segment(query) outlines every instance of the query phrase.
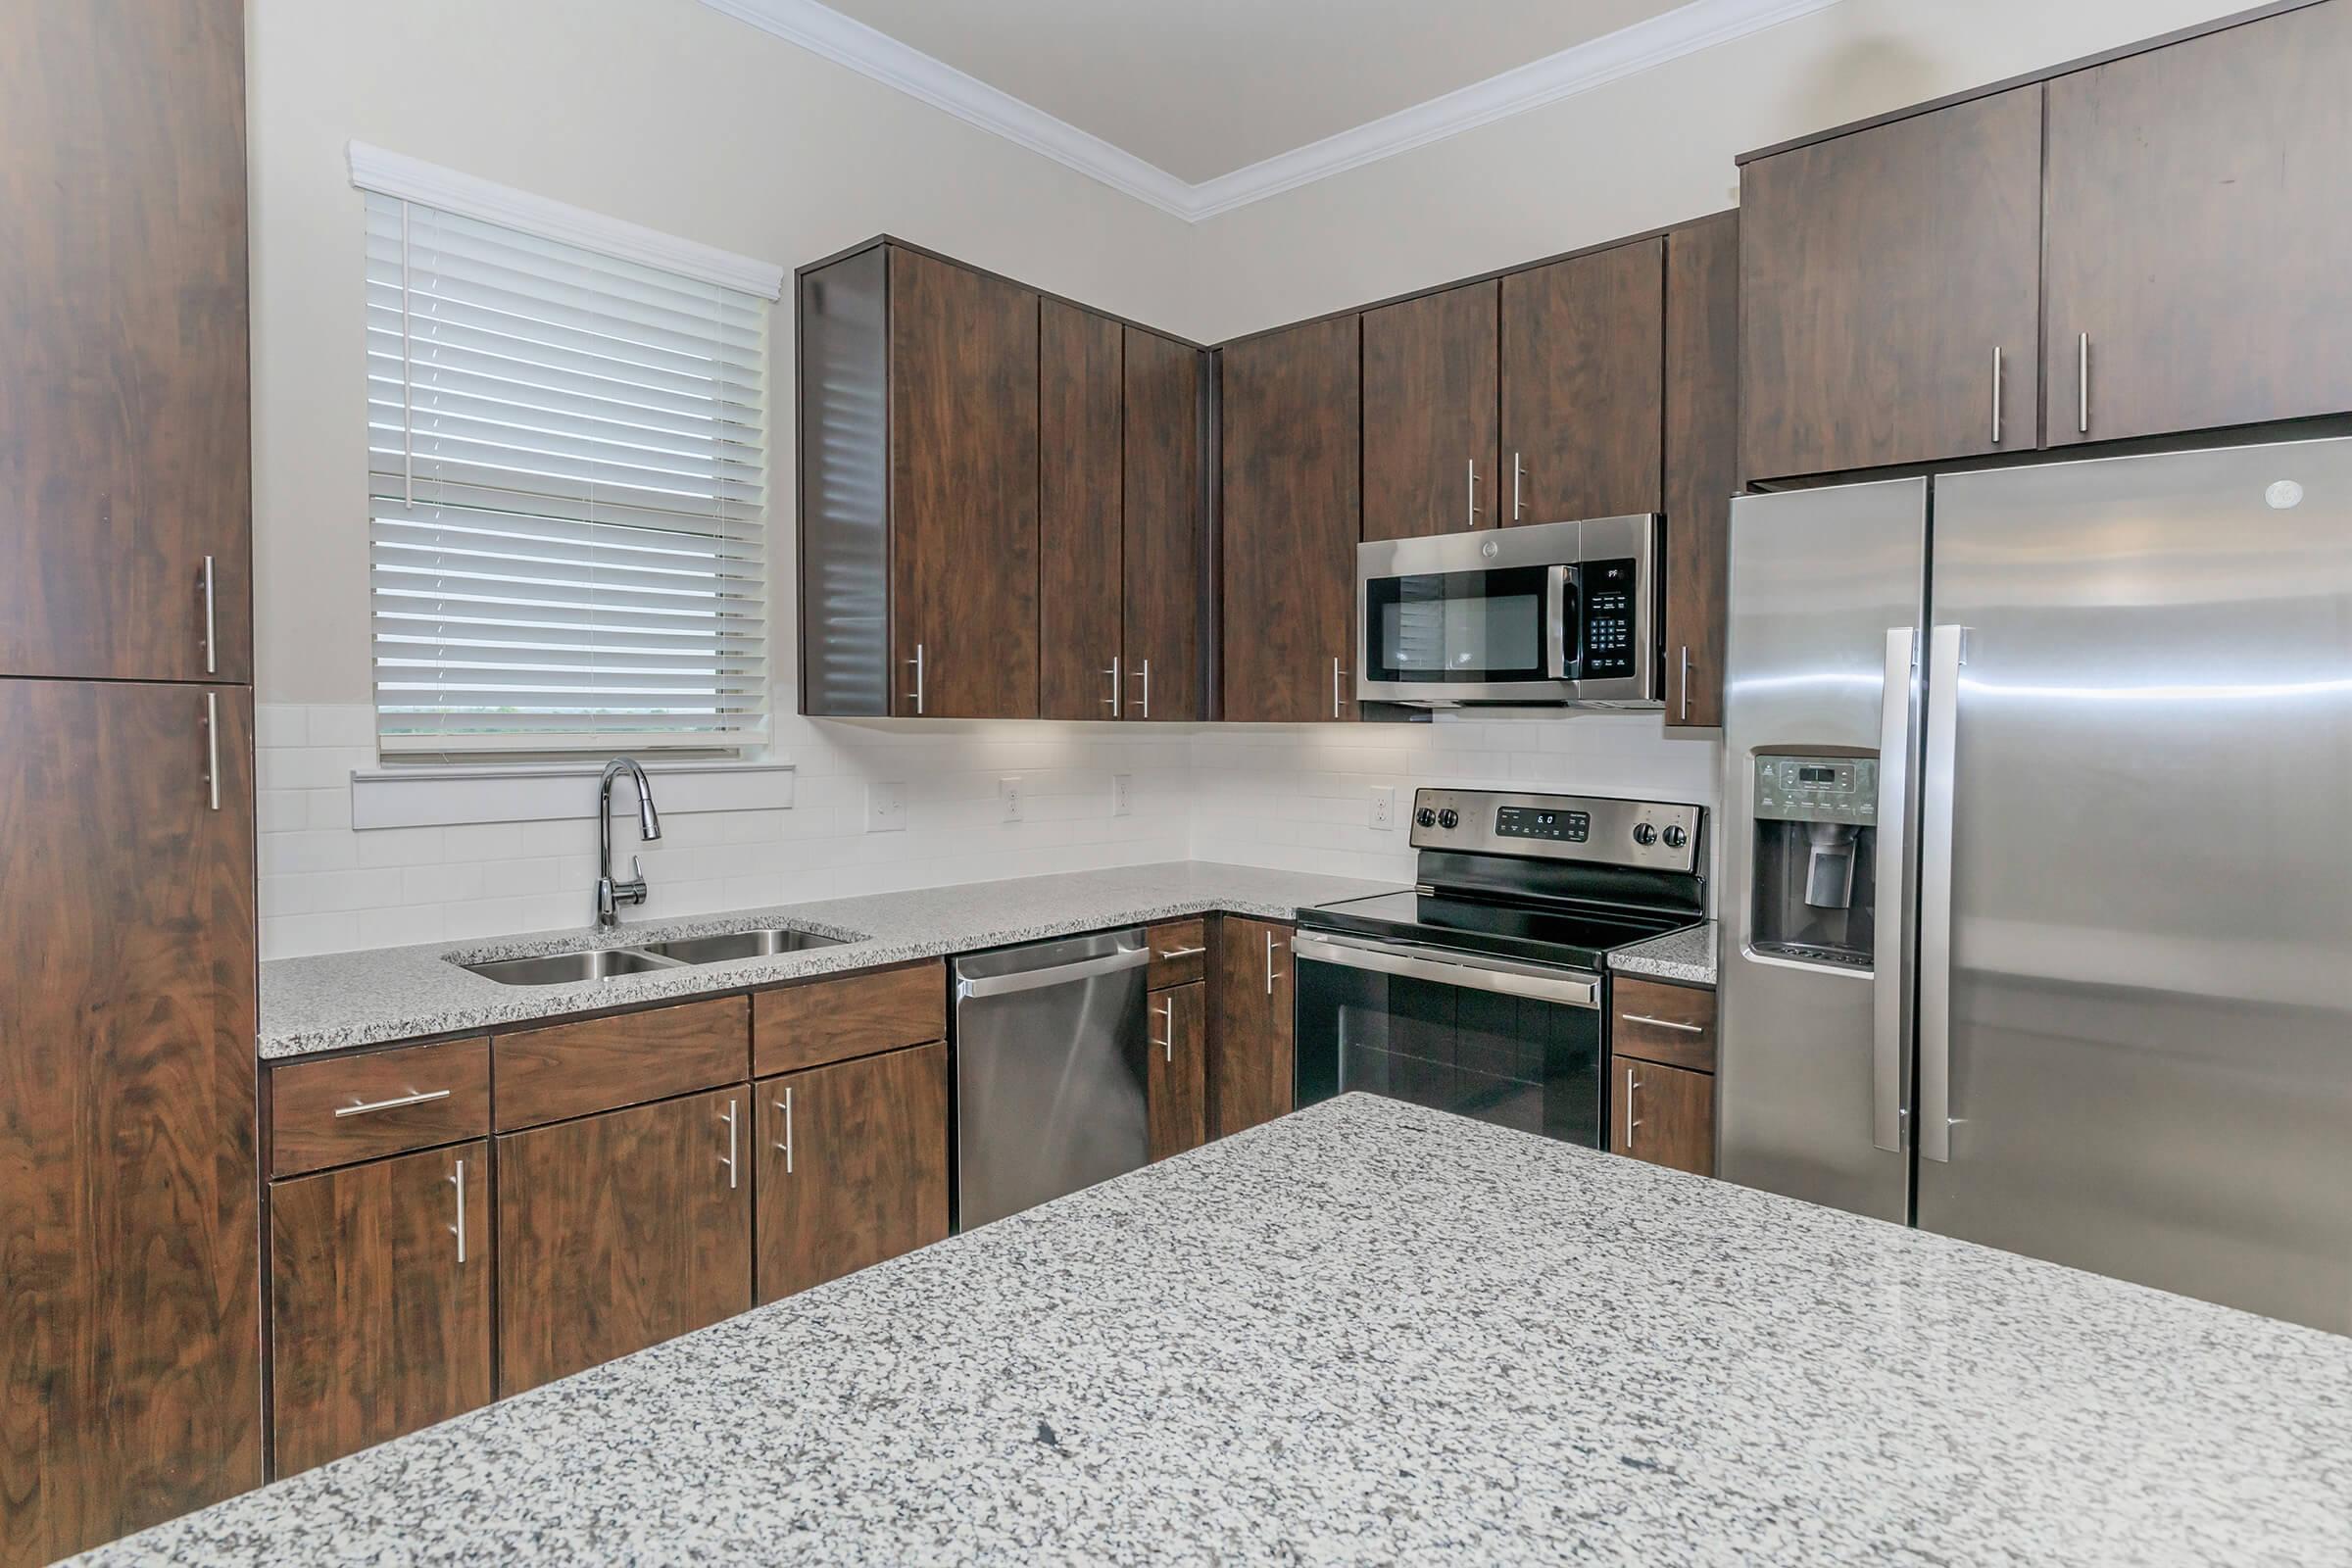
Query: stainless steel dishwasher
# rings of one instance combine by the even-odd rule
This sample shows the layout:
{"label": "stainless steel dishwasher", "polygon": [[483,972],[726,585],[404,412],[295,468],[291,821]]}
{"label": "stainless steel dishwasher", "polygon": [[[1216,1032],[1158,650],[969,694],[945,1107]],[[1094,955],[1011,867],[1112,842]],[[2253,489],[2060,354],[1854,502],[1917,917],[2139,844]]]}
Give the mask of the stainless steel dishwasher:
{"label": "stainless steel dishwasher", "polygon": [[960,957],[955,963],[956,1129],[958,1227],[966,1230],[1140,1167],[1148,1162],[1146,982],[1150,951],[1142,927],[993,950]]}

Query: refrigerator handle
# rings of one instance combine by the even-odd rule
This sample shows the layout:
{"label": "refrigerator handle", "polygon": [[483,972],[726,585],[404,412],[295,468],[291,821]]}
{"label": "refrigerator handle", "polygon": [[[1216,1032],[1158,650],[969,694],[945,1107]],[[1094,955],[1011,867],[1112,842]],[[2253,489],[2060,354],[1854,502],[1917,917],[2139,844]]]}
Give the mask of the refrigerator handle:
{"label": "refrigerator handle", "polygon": [[[1917,628],[1906,626],[1886,630],[1880,733],[1877,866],[1883,883],[1891,878],[1898,893],[1907,858],[1909,764],[1913,755],[1917,652]],[[1904,1150],[1903,1065],[1904,1042],[1903,977],[1906,961],[1903,902],[1899,897],[1881,900],[1876,934],[1877,955],[1873,976],[1873,1142],[1880,1150],[1899,1152]]]}
{"label": "refrigerator handle", "polygon": [[1966,662],[1966,627],[1937,625],[1932,633],[1927,689],[1920,847],[1918,1147],[1922,1157],[1947,1163],[1950,1158],[1950,1005],[1954,789],[1960,670]]}

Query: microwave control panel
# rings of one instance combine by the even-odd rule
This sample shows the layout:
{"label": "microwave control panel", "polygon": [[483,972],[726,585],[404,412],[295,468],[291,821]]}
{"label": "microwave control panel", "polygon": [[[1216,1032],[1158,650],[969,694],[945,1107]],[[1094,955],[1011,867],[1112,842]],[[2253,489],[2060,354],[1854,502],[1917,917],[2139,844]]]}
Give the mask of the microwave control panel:
{"label": "microwave control panel", "polygon": [[1636,670],[1636,644],[1637,562],[1630,560],[1585,562],[1578,570],[1584,608],[1585,631],[1581,674],[1583,678],[1632,677]]}
{"label": "microwave control panel", "polygon": [[1756,758],[1756,817],[1766,820],[1834,822],[1856,826],[1876,826],[1879,765],[1876,758],[1780,756]]}

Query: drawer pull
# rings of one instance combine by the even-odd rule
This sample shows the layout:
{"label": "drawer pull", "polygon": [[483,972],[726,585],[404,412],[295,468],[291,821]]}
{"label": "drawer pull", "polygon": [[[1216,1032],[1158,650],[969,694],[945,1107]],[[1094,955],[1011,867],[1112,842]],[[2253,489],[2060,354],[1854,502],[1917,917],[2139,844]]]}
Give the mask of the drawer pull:
{"label": "drawer pull", "polygon": [[338,1119],[346,1117],[406,1107],[449,1099],[453,1092],[447,1088],[435,1091],[413,1093],[404,1096],[373,1102],[356,1102],[347,1106],[336,1107],[332,1115]]}
{"label": "drawer pull", "polygon": [[1193,946],[1164,950],[1158,950],[1156,956],[1163,959],[1175,959],[1204,954],[1206,950],[1204,946]]}
{"label": "drawer pull", "polygon": [[1646,1015],[1629,1013],[1621,1015],[1624,1022],[1642,1024],[1688,1033],[1700,1034],[1705,1033],[1704,1026]]}

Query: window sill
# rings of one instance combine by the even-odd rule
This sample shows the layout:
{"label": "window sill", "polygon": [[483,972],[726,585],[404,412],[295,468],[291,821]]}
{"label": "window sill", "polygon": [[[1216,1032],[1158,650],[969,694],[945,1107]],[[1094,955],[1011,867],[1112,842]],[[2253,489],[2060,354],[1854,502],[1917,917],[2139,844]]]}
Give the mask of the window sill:
{"label": "window sill", "polygon": [[[573,819],[594,815],[596,791],[605,763],[601,760],[519,763],[429,763],[355,770],[350,774],[354,830]],[[665,760],[643,760],[662,814],[785,809],[794,805],[795,768],[789,761]],[[616,816],[635,812],[634,790],[623,783],[614,790],[613,809]]]}

